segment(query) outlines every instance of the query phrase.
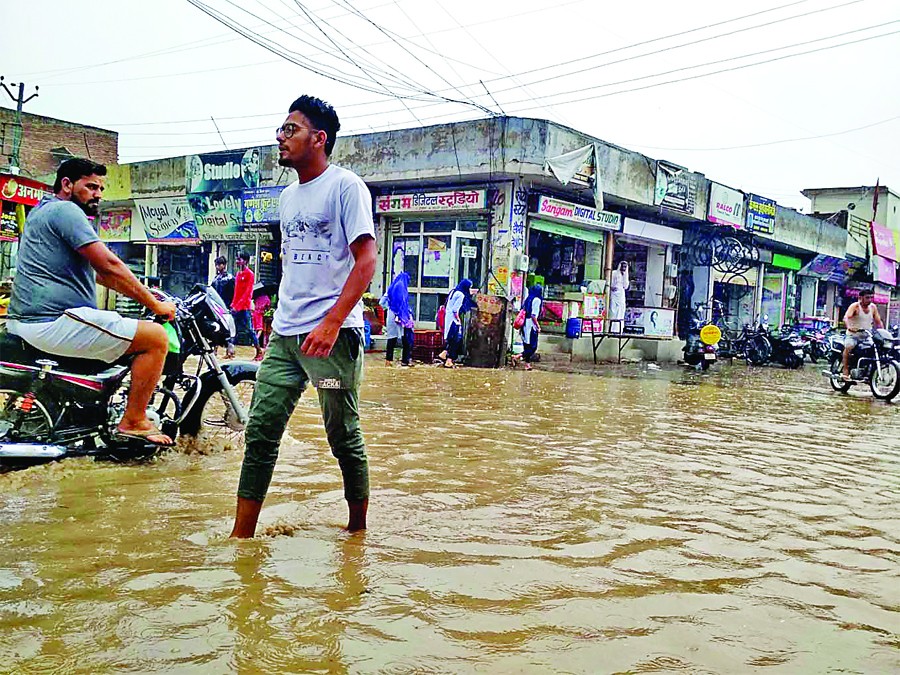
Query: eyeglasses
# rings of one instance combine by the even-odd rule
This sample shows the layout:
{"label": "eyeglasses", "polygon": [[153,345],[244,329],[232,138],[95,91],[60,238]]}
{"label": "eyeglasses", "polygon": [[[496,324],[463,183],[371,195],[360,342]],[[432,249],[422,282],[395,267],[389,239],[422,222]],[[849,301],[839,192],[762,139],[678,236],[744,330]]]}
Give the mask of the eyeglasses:
{"label": "eyeglasses", "polygon": [[300,130],[306,130],[315,132],[319,132],[317,130],[292,123],[286,123],[283,125],[276,128],[276,138],[280,133],[286,139],[290,139]]}

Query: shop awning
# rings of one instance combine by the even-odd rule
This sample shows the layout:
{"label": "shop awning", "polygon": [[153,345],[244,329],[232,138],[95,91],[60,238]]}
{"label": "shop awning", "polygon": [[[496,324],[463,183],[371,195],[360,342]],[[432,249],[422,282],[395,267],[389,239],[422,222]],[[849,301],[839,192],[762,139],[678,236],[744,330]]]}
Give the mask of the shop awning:
{"label": "shop awning", "polygon": [[603,231],[591,230],[574,226],[532,218],[529,223],[531,228],[537,230],[594,243],[602,243],[605,239],[606,234]]}
{"label": "shop awning", "polygon": [[819,254],[799,271],[799,274],[842,284],[866,263],[861,260],[850,260]]}

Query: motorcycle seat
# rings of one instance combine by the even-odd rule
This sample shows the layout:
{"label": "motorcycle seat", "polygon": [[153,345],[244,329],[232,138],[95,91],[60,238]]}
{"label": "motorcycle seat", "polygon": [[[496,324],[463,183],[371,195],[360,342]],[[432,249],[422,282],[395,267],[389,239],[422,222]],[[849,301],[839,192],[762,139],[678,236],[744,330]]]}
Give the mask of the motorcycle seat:
{"label": "motorcycle seat", "polygon": [[115,365],[127,365],[131,357],[127,356],[112,364],[100,360],[76,358],[57,355],[44,352],[36,348],[18,336],[10,333],[3,329],[0,333],[0,360],[25,365],[39,367],[36,361],[44,359],[54,361],[59,365],[53,370],[82,375],[98,375],[108,370],[113,370],[109,376],[116,374],[120,371]]}

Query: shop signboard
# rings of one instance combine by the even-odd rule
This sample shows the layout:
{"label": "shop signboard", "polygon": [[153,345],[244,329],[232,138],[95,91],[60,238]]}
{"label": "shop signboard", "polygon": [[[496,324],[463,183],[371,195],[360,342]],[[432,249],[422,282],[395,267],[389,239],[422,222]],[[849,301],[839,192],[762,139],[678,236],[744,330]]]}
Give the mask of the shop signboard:
{"label": "shop signboard", "polygon": [[744,194],[737,190],[732,189],[711,181],[710,186],[708,220],[719,225],[729,226],[739,230],[744,229],[745,216],[744,211]]}
{"label": "shop signboard", "polygon": [[697,188],[696,177],[682,167],[662,161],[657,161],[656,182],[654,194],[654,204],[690,215],[694,213],[696,202]]}
{"label": "shop signboard", "polygon": [[229,151],[191,155],[186,157],[185,174],[186,193],[222,193],[258,187],[260,180],[260,160],[261,152],[259,148],[252,148],[247,150]]}
{"label": "shop signboard", "polygon": [[780,273],[774,274],[765,274],[763,280],[762,307],[762,314],[768,316],[768,325],[776,328],[782,325],[784,316],[784,312],[786,304],[785,283],[784,274]]}
{"label": "shop signboard", "polygon": [[201,239],[222,241],[229,240],[242,240],[247,238],[244,232],[242,206],[242,191],[237,191],[229,192],[198,194],[189,194],[187,198],[194,215],[197,230]]}
{"label": "shop signboard", "polygon": [[136,214],[144,230],[148,242],[163,244],[198,244],[200,240],[192,209],[186,197],[135,199]]}
{"label": "shop signboard", "polygon": [[773,253],[771,264],[775,267],[798,271],[802,269],[802,261],[798,258],[791,256],[778,253]]}
{"label": "shop signboard", "polygon": [[871,259],[871,265],[873,280],[876,282],[885,284],[891,286],[896,286],[896,264],[891,260],[879,255],[873,255]]}
{"label": "shop signboard", "polygon": [[896,261],[900,260],[894,238],[893,232],[888,228],[871,221],[870,226],[874,253],[889,260]]}
{"label": "shop signboard", "polygon": [[748,196],[746,226],[748,231],[766,234],[774,234],[777,206],[776,201],[751,193]]}
{"label": "shop signboard", "polygon": [[862,266],[863,261],[853,261],[820,254],[811,261],[799,271],[799,275],[810,276],[822,280],[832,281],[836,283],[844,283],[848,277],[852,276],[858,268]]}
{"label": "shop signboard", "polygon": [[633,307],[626,309],[624,324],[624,333],[654,337],[674,337],[675,310],[671,309],[652,307]]}
{"label": "shop signboard", "polygon": [[251,229],[267,229],[261,227],[255,228],[252,226],[264,226],[271,223],[278,223],[280,219],[279,212],[279,204],[280,196],[285,186],[271,186],[245,189],[242,194],[243,223]]}
{"label": "shop signboard", "polygon": [[[880,292],[876,289],[873,296],[873,302],[877,304],[888,304],[890,301],[890,295],[884,292]],[[859,296],[861,288],[847,288],[844,293],[845,297],[857,299]]]}
{"label": "shop signboard", "polygon": [[375,212],[381,214],[482,210],[486,208],[486,190],[460,190],[444,192],[383,195],[375,198]]}
{"label": "shop signboard", "polygon": [[552,198],[547,196],[539,196],[537,214],[541,216],[579,224],[595,228],[617,232],[621,230],[622,224],[622,218],[620,214],[599,210],[595,208]]}
{"label": "shop signboard", "polygon": [[98,233],[102,241],[116,242],[127,242],[132,240],[132,213],[130,209],[119,209],[101,213],[99,217],[98,229]]}
{"label": "shop signboard", "polygon": [[28,206],[35,206],[45,195],[50,194],[50,187],[40,182],[19,176],[3,175],[0,178],[0,197],[4,200]]}

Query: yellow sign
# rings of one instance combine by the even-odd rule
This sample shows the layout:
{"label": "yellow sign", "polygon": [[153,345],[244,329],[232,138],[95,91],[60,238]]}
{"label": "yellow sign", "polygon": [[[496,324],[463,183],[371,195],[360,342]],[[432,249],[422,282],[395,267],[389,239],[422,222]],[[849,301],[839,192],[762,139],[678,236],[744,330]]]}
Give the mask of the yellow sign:
{"label": "yellow sign", "polygon": [[703,343],[709,345],[717,344],[721,338],[721,331],[716,325],[708,324],[701,328],[700,333],[700,338]]}

